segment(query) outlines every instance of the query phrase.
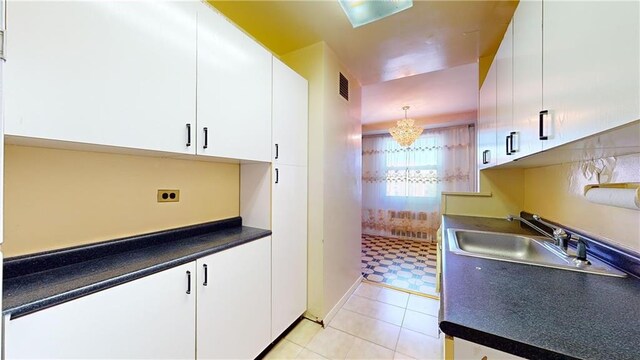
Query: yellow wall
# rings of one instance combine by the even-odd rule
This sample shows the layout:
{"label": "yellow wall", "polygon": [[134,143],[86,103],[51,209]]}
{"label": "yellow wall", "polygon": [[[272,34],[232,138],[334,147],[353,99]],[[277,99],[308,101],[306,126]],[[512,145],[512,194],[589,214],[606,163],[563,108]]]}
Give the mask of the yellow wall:
{"label": "yellow wall", "polygon": [[488,56],[481,57],[478,59],[479,69],[479,84],[478,88],[480,89],[481,88],[488,73],[495,56],[495,53],[492,54]]}
{"label": "yellow wall", "polygon": [[457,194],[453,193],[443,193],[442,202],[442,214],[475,216],[501,218],[509,214],[519,214],[522,210],[539,215],[553,221],[605,239],[609,242],[640,253],[640,211],[592,203],[584,199],[583,190],[585,185],[598,183],[596,177],[585,170],[585,164],[592,162],[598,167],[606,166],[600,178],[600,182],[640,182],[640,153],[612,158],[583,161],[526,169],[488,169],[480,172],[480,193]]}
{"label": "yellow wall", "polygon": [[487,169],[480,172],[479,180],[480,186],[480,193],[443,193],[442,200],[442,214],[457,215],[476,216],[498,218],[504,218],[509,214],[519,214],[523,207],[524,203],[524,169]]}
{"label": "yellow wall", "polygon": [[[4,251],[5,257],[89,243],[231,217],[239,215],[239,165],[161,158],[63,150],[7,145],[5,149]],[[165,188],[181,190],[179,203],[156,203],[156,190]]]}
{"label": "yellow wall", "polygon": [[[586,200],[582,193],[585,185],[597,183],[597,179],[584,168],[585,161],[564,164],[537,168],[526,169],[524,173],[524,184],[525,194],[524,209],[529,212],[534,213],[559,223],[582,230],[595,235],[606,238],[610,242],[640,252],[640,211],[592,203]],[[606,169],[601,176],[601,182],[640,182],[640,154],[634,154],[594,161],[594,165],[600,167],[605,165]]]}

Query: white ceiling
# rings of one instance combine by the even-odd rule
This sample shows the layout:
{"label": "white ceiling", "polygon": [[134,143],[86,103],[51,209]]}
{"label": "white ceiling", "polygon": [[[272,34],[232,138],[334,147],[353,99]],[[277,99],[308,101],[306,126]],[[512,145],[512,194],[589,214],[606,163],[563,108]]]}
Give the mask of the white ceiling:
{"label": "white ceiling", "polygon": [[422,118],[473,111],[477,109],[478,64],[470,64],[375,84],[363,86],[362,91],[362,124],[368,124],[400,119],[404,116],[402,106],[409,105],[408,118]]}
{"label": "white ceiling", "polygon": [[456,113],[468,111],[472,103],[474,109],[478,86],[477,67],[473,70],[478,58],[495,53],[518,1],[431,1],[415,0],[412,8],[378,21],[353,29],[337,0],[311,1],[273,1],[269,0],[251,1],[226,1],[208,0],[219,10],[275,53],[281,55],[321,41],[326,42],[363,87],[363,124],[394,119],[403,114],[400,108],[406,104],[412,106],[411,116],[419,117],[446,112]]}

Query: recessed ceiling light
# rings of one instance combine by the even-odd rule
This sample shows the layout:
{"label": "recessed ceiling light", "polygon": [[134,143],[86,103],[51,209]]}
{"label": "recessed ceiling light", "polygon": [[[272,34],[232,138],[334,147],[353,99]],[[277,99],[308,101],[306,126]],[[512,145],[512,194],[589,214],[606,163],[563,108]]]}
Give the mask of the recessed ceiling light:
{"label": "recessed ceiling light", "polygon": [[412,7],[414,1],[410,0],[338,0],[343,10],[354,28],[376,21]]}

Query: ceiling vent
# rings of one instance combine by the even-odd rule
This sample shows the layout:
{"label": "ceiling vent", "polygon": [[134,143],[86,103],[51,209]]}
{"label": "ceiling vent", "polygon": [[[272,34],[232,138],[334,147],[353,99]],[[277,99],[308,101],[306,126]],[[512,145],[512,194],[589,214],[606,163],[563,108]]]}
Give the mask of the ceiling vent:
{"label": "ceiling vent", "polygon": [[340,72],[339,81],[339,92],[342,97],[348,101],[349,99],[349,83],[347,78],[341,73]]}

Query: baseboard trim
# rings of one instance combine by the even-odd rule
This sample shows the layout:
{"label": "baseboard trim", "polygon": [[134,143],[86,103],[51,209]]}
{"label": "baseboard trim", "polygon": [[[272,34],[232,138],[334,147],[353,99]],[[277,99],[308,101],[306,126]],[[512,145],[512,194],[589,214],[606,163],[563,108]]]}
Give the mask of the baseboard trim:
{"label": "baseboard trim", "polygon": [[385,283],[371,281],[363,278],[363,282],[369,284],[373,285],[387,288],[407,293],[432,299],[436,300],[440,300],[440,297],[435,295],[429,294],[424,293],[412,290],[402,288],[393,286]]}
{"label": "baseboard trim", "polygon": [[364,278],[361,274],[349,289],[338,302],[327,314],[322,321],[323,327],[327,327],[333,318],[357,288]]}

